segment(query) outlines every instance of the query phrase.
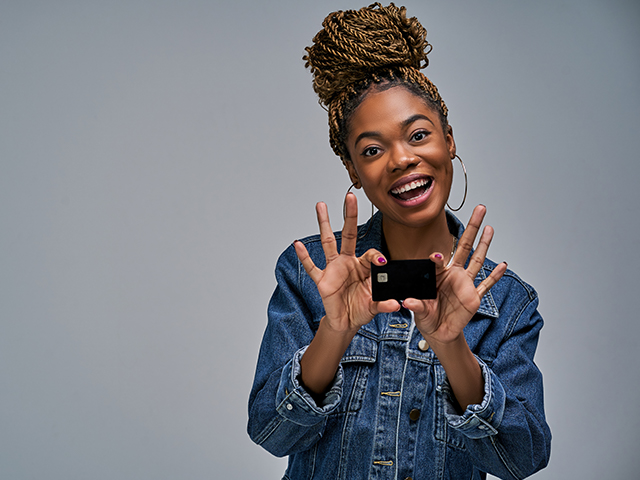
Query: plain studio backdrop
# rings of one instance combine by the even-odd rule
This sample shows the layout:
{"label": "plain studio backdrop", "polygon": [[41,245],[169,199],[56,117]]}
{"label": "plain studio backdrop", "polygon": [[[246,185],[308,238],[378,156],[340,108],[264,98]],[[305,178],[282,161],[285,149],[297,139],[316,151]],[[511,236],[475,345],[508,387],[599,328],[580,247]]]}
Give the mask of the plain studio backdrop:
{"label": "plain studio backdrop", "polygon": [[[315,202],[327,201],[335,230],[341,228],[341,203],[350,181],[328,144],[326,113],[319,107],[301,57],[329,11],[366,5],[350,1],[14,1],[2,0],[0,14],[0,478],[13,480],[150,479],[280,479],[286,464],[252,443],[246,433],[247,401],[274,280],[275,259],[294,239],[316,233]],[[546,412],[553,434],[551,463],[536,479],[636,479],[640,468],[637,403],[640,393],[638,293],[639,241],[640,8],[637,1],[545,0],[536,2],[407,0],[408,14],[420,18],[434,47],[426,73],[437,84],[449,108],[459,152],[469,171],[469,198],[459,217],[466,222],[474,205],[484,203],[496,234],[489,257],[504,261],[539,291],[544,322],[536,359],[545,377]],[[451,202],[457,205],[463,190],[457,164]],[[359,193],[361,222],[368,218],[370,205]]]}

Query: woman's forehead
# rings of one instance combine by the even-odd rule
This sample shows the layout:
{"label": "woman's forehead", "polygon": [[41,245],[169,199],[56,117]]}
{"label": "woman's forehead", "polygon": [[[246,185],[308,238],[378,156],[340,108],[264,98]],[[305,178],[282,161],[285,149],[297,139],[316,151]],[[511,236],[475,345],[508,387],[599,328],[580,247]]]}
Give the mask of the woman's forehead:
{"label": "woman's forehead", "polygon": [[397,85],[387,89],[369,91],[354,111],[349,125],[350,137],[357,130],[374,128],[404,128],[411,119],[416,120],[418,116],[437,127],[439,124],[437,112],[422,98],[401,85]]}

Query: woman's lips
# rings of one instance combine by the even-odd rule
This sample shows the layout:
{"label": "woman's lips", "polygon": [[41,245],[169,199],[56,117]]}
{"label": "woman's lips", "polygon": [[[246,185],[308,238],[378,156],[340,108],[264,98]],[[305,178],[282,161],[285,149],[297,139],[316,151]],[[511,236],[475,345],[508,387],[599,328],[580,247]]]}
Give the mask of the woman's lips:
{"label": "woman's lips", "polygon": [[425,177],[426,178],[420,178],[395,188],[391,189],[390,192],[394,195],[400,195],[406,192],[409,192],[423,186],[427,185],[431,180]]}
{"label": "woman's lips", "polygon": [[423,203],[430,197],[433,190],[433,178],[425,175],[418,175],[404,178],[394,184],[389,193],[396,203],[404,207],[414,207]]}
{"label": "woman's lips", "polygon": [[390,192],[410,184],[415,181],[422,180],[432,180],[432,177],[429,175],[418,173],[414,173],[401,178],[391,185]]}
{"label": "woman's lips", "polygon": [[432,189],[433,181],[432,177],[421,175],[414,175],[400,180],[394,184],[389,193],[395,201],[403,206],[410,207],[418,205],[427,199]]}

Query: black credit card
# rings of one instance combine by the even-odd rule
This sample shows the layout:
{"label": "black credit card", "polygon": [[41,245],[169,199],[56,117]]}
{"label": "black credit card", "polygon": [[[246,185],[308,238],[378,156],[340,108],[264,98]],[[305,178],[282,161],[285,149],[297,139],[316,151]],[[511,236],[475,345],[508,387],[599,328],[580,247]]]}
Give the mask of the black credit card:
{"label": "black credit card", "polygon": [[426,299],[435,299],[437,295],[435,265],[431,260],[425,259],[418,260],[402,260],[388,261],[385,265],[379,266],[371,264],[372,300],[379,301],[394,299],[399,301],[407,298]]}

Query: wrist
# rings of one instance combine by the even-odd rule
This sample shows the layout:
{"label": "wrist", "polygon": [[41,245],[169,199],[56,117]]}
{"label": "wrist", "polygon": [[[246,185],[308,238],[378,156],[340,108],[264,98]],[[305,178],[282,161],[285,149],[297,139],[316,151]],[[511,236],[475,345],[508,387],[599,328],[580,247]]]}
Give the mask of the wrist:
{"label": "wrist", "polygon": [[439,333],[433,332],[430,334],[426,334],[420,330],[421,333],[426,341],[431,345],[435,347],[446,348],[459,347],[464,344],[466,344],[466,339],[462,331],[455,335],[442,335],[442,332]]}
{"label": "wrist", "polygon": [[347,344],[351,341],[359,329],[359,327],[352,326],[348,319],[341,321],[337,321],[330,319],[326,314],[321,320],[319,326],[319,331],[322,329],[325,335],[330,335],[336,339],[348,339]]}
{"label": "wrist", "polygon": [[320,322],[319,328],[300,361],[301,374],[300,379],[305,388],[313,395],[320,395],[324,394],[336,375],[342,357],[353,337],[348,333],[332,329],[331,325],[324,316]]}
{"label": "wrist", "polygon": [[460,333],[459,335],[453,338],[444,340],[427,335],[424,337],[428,344],[429,344],[436,355],[441,361],[446,358],[451,357],[455,358],[464,353],[471,352],[463,333]]}

